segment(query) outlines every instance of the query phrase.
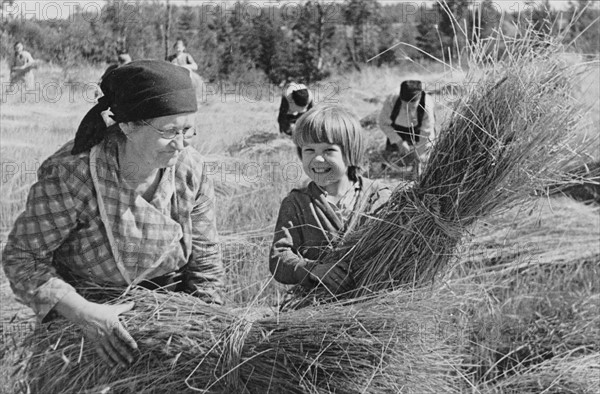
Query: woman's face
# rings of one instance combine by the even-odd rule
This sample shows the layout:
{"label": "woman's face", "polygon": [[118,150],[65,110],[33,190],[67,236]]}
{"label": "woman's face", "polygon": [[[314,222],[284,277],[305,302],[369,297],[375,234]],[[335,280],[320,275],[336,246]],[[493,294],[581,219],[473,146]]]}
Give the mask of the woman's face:
{"label": "woman's face", "polygon": [[[133,164],[149,168],[165,168],[175,165],[180,154],[190,144],[190,139],[184,139],[183,134],[185,130],[194,126],[195,113],[189,113],[187,114],[180,114],[148,119],[143,122],[128,122],[123,128],[127,138],[126,148],[127,156],[129,161],[136,161]],[[158,131],[165,131],[175,129],[179,131],[175,138],[171,139],[163,138]]]}

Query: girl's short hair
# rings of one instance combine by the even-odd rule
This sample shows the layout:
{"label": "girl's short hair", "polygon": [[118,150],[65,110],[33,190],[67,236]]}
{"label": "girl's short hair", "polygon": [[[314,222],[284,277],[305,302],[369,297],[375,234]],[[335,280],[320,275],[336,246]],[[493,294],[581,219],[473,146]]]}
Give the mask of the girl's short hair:
{"label": "girl's short hair", "polygon": [[357,177],[362,170],[364,158],[365,146],[362,130],[359,121],[355,115],[341,106],[335,105],[318,105],[301,116],[296,123],[292,138],[296,146],[299,157],[302,158],[302,147],[307,144],[312,143],[326,143],[335,144],[341,147],[342,153],[345,161],[349,168],[348,173],[349,178],[353,181],[357,181]]}

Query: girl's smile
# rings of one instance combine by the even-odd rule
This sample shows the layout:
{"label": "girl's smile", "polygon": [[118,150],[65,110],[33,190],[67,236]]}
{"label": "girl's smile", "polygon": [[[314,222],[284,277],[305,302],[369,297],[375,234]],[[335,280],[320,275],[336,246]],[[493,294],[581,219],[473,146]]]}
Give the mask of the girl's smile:
{"label": "girl's smile", "polygon": [[324,143],[308,143],[302,146],[302,162],[305,173],[319,186],[332,195],[336,195],[340,192],[344,192],[351,183],[348,177],[348,166],[344,159],[342,150],[340,146],[336,144]]}

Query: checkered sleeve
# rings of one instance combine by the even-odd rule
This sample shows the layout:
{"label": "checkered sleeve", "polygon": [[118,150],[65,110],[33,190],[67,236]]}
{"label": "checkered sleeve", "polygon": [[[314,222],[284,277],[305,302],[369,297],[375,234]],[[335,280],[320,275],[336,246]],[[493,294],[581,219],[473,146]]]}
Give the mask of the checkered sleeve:
{"label": "checkered sleeve", "polygon": [[200,186],[191,215],[192,223],[192,255],[184,271],[185,282],[187,290],[206,301],[219,304],[223,303],[221,292],[224,285],[224,270],[216,226],[215,203],[215,198],[212,180],[207,178],[203,169],[200,179]]}
{"label": "checkered sleeve", "polygon": [[24,212],[18,217],[8,238],[2,257],[4,270],[14,293],[19,301],[32,308],[41,321],[67,293],[75,290],[58,276],[52,263],[53,253],[64,241],[76,225],[78,206],[73,194],[74,187],[67,185],[68,181],[77,178],[65,168],[67,167],[46,162],[40,169],[37,182],[30,189]]}

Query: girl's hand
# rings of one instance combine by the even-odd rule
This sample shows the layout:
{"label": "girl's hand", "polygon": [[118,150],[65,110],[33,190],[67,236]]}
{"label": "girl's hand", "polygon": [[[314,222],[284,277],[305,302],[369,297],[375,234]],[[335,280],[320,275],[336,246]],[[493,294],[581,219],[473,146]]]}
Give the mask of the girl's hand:
{"label": "girl's hand", "polygon": [[112,367],[119,365],[126,367],[134,361],[134,351],[138,349],[137,344],[119,320],[119,314],[129,311],[135,306],[133,302],[115,305],[97,304],[86,300],[78,294],[73,292],[65,296],[55,307],[56,311],[74,323],[80,326],[86,338],[94,344],[96,351],[101,358]]}
{"label": "girl's hand", "polygon": [[321,285],[325,286],[328,290],[334,294],[344,293],[354,288],[355,284],[353,279],[349,272],[348,265],[345,263],[336,262],[338,263],[316,264],[310,271],[311,278]]}

